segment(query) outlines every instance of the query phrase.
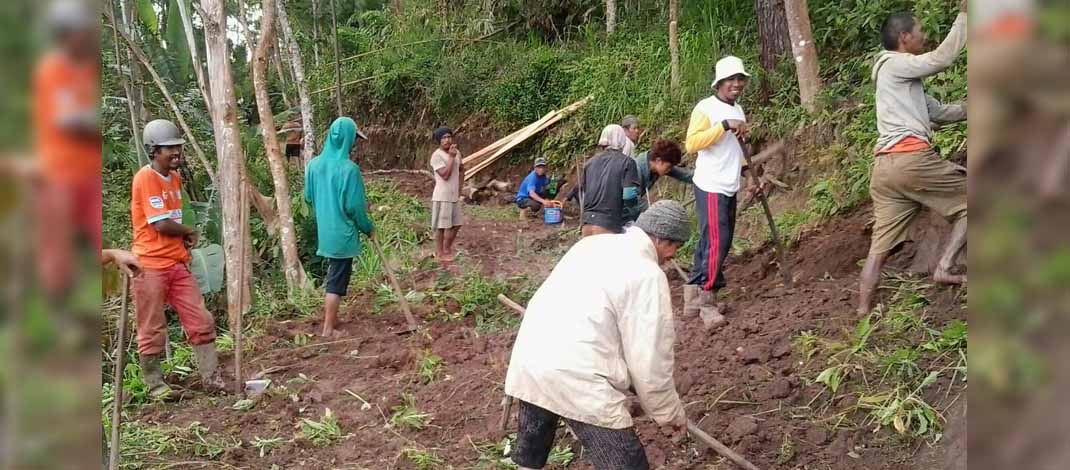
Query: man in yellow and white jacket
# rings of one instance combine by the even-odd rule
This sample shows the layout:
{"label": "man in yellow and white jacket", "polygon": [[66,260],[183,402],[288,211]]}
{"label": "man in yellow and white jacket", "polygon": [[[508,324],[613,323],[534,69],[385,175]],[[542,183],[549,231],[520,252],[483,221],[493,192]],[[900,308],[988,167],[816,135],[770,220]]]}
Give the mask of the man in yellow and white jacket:
{"label": "man in yellow and white jacket", "polygon": [[519,400],[519,428],[516,446],[510,457],[522,469],[540,469],[546,464],[560,419],[564,419],[583,445],[585,454],[597,470],[647,470],[649,466],[641,443],[634,430],[627,399],[633,389],[646,415],[677,433],[687,428],[684,408],[673,382],[674,330],[670,290],[666,276],[660,268],[690,236],[690,217],[682,205],[674,201],[662,200],[651,205],[623,234],[601,234],[584,237],[567,252],[531,299],[514,345],[505,384],[505,393]]}
{"label": "man in yellow and white jacket", "polygon": [[748,83],[749,75],[738,57],[728,56],[717,62],[715,69],[714,94],[698,103],[692,113],[686,136],[686,153],[698,153],[693,180],[700,233],[689,280],[685,288],[685,315],[700,315],[708,328],[724,322],[722,307],[715,302],[716,291],[726,285],[723,267],[732,244],[736,215],[736,194],[740,188],[741,174],[744,152],[741,142],[747,135],[748,129],[744,112],[737,101]]}

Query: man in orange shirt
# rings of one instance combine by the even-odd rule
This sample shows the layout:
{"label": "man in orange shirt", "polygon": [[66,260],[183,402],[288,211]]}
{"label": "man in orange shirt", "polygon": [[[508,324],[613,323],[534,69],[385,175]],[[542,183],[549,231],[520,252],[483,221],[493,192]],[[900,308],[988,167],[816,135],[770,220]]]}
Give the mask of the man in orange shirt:
{"label": "man in orange shirt", "polygon": [[37,192],[34,196],[39,279],[45,289],[55,297],[69,291],[74,278],[73,260],[76,235],[80,235],[100,253],[102,232],[101,143],[97,105],[98,87],[100,78],[99,21],[83,1],[59,0],[51,6],[48,13],[48,24],[54,45],[36,66],[32,80],[33,119],[36,153],[38,158],[35,173],[40,176]]}
{"label": "man in orange shirt", "polygon": [[171,390],[163,381],[159,355],[164,351],[167,332],[164,304],[170,304],[175,311],[197,358],[198,368],[207,388],[223,389],[225,385],[217,369],[218,362],[215,343],[215,320],[206,308],[196,280],[189,269],[190,248],[196,245],[199,237],[195,229],[182,224],[182,197],[180,176],[177,171],[183,161],[182,146],[184,142],[177,127],[169,121],[160,119],[148,123],[144,130],[144,143],[151,158],[150,165],[143,167],[134,177],[132,187],[131,213],[134,231],[133,249],[143,268],[143,274],[133,279],[132,286],[136,314],[138,349],[145,382],[153,397],[165,397]]}

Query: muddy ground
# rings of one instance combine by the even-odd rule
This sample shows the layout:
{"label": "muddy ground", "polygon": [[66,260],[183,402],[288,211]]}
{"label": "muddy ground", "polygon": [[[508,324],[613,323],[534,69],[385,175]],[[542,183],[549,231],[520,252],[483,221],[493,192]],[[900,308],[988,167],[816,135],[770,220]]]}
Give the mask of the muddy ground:
{"label": "muddy ground", "polygon": [[[392,307],[380,315],[371,315],[372,295],[363,294],[348,300],[343,309],[345,339],[295,346],[295,335],[318,331],[318,316],[270,323],[246,357],[248,373],[270,369],[274,387],[248,412],[231,410],[236,397],[195,398],[191,401],[142,407],[136,420],[184,426],[197,420],[214,433],[230,434],[244,443],[219,457],[220,464],[242,468],[330,468],[417,469],[405,455],[405,449],[429,450],[454,468],[498,468],[481,459],[483,446],[500,441],[505,434],[498,429],[503,382],[514,333],[480,334],[470,316],[461,321],[445,321],[428,306],[417,305],[418,315],[427,318],[427,335],[397,337],[405,322]],[[964,468],[945,463],[943,443],[931,448],[920,442],[903,440],[890,431],[835,426],[805,412],[829,400],[822,386],[807,384],[817,374],[792,347],[792,338],[805,329],[831,337],[855,326],[858,262],[868,251],[867,210],[858,210],[802,236],[792,250],[796,283],[790,290],[781,285],[770,245],[731,259],[726,270],[731,285],[723,294],[732,304],[727,325],[713,332],[704,331],[700,319],[676,316],[676,383],[692,421],[764,469],[921,469]],[[501,279],[522,274],[537,280],[546,276],[556,260],[576,238],[574,219],[557,228],[504,216],[516,213],[498,208],[499,216],[471,215],[458,240],[461,265]],[[728,469],[734,467],[690,440],[677,444],[647,418],[638,418],[638,430],[655,469]],[[320,419],[328,407],[337,417],[346,439],[321,447],[295,435],[300,418]],[[938,287],[927,292],[929,321],[937,325],[966,315],[960,289]],[[418,431],[387,427],[392,408],[402,403],[402,392],[413,394],[415,408],[431,417],[427,426]],[[430,384],[422,384],[417,373],[417,360],[428,350],[443,358],[445,375]],[[429,290],[441,274],[427,270],[402,281],[406,289]],[[395,175],[404,190],[425,198],[430,187],[417,175]],[[285,442],[262,458],[249,443],[258,438],[282,437]],[[589,469],[578,444],[561,430],[559,443],[572,447],[577,458],[568,469]],[[682,306],[681,279],[667,269],[677,313]],[[956,406],[949,427],[965,436],[963,406]],[[893,263],[903,269],[912,261],[901,255]],[[832,406],[850,406],[842,396]]]}

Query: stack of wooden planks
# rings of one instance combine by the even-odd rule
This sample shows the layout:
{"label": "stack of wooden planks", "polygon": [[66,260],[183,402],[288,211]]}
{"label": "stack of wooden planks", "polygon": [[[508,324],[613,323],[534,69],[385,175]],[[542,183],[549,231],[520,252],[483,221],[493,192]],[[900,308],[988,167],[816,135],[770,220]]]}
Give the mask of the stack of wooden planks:
{"label": "stack of wooden planks", "polygon": [[561,109],[549,112],[540,119],[517,131],[462,159],[465,169],[465,177],[466,181],[488,167],[510,150],[527,140],[534,135],[549,127],[582,107],[592,100],[594,96],[589,96]]}

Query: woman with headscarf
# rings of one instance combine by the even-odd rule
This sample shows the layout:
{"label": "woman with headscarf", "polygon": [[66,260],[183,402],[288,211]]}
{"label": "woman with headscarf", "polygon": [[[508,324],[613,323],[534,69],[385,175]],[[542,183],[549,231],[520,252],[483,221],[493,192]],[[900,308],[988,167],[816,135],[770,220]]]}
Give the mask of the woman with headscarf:
{"label": "woman with headscarf", "polygon": [[637,206],[640,182],[635,161],[622,152],[630,142],[624,129],[616,124],[611,124],[602,131],[598,144],[601,149],[585,166],[580,179],[579,196],[583,209],[582,236],[610,233],[622,233],[626,220],[626,215],[632,207]]}

